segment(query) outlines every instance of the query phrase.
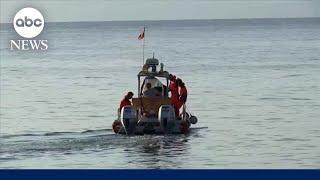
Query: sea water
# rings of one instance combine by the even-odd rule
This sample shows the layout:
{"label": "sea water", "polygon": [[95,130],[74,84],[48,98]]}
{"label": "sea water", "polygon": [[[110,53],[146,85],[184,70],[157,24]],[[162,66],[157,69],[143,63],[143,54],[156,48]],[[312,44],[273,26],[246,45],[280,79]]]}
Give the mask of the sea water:
{"label": "sea water", "polygon": [[[10,51],[10,39],[21,39],[10,24],[2,24],[0,33],[1,43],[0,60],[1,64],[0,123],[0,168],[7,168],[320,168],[320,19],[258,19],[254,20],[219,20],[104,22],[46,23],[43,33],[34,39],[48,39],[48,51]],[[191,133],[184,135],[163,135],[127,136],[114,134],[111,129],[111,125],[116,116],[119,103],[127,91],[132,91],[137,95],[137,73],[141,70],[143,41],[137,39],[139,33],[146,25],[145,44],[145,57],[152,57],[153,52],[158,59],[165,64],[165,69],[182,79],[185,83],[189,92],[187,105],[190,112],[198,117],[198,123],[191,128]]]}

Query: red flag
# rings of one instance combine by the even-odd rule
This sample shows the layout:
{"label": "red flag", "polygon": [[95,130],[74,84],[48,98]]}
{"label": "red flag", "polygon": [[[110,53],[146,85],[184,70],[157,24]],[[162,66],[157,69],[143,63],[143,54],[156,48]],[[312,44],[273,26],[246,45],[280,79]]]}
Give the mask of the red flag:
{"label": "red flag", "polygon": [[144,39],[145,33],[145,27],[142,32],[139,34],[138,39],[140,40]]}

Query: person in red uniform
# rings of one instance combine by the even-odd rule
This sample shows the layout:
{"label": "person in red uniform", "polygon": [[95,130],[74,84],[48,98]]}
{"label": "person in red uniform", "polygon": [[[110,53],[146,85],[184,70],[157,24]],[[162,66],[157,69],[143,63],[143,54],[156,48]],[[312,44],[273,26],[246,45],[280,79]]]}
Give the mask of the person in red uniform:
{"label": "person in red uniform", "polygon": [[178,91],[178,86],[176,76],[175,76],[171,74],[169,76],[170,82],[169,86],[169,90],[171,93],[171,105],[174,107],[176,116],[179,116],[178,101],[179,94]]}
{"label": "person in red uniform", "polygon": [[130,99],[132,99],[133,95],[134,95],[133,92],[128,92],[122,100],[121,100],[119,108],[119,112],[121,112],[122,108],[127,105],[132,105]]}
{"label": "person in red uniform", "polygon": [[177,108],[180,109],[183,105],[184,104],[186,103],[187,99],[187,89],[184,83],[181,79],[177,79],[177,86],[178,84],[180,91],[179,89],[178,99]]}

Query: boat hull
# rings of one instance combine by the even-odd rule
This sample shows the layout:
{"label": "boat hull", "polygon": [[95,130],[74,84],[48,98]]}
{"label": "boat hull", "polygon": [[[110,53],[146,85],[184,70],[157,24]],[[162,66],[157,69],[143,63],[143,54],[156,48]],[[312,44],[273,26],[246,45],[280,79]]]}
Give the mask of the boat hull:
{"label": "boat hull", "polygon": [[173,127],[169,131],[164,128],[156,118],[152,119],[147,120],[149,121],[138,121],[138,122],[135,127],[133,132],[128,133],[124,127],[119,120],[115,120],[113,124],[117,124],[119,126],[113,126],[113,130],[116,134],[133,135],[155,134],[185,134],[190,132],[190,125],[191,125],[188,121],[184,120],[175,120]]}

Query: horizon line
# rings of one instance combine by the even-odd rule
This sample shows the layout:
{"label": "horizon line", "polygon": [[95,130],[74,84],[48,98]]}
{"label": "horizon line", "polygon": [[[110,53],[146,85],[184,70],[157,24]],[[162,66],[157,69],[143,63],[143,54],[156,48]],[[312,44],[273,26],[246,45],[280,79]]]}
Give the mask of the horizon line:
{"label": "horizon line", "polygon": [[[83,21],[49,21],[45,23],[80,23],[97,22],[146,22],[165,21],[198,21],[217,20],[265,20],[269,19],[270,20],[275,19],[273,20],[288,19],[319,19],[320,17],[320,16],[318,17],[311,16],[309,17],[273,17],[259,18],[261,17],[253,18],[217,18],[199,19],[168,19],[150,20],[101,20]],[[10,24],[13,22],[0,22],[0,24]]]}

